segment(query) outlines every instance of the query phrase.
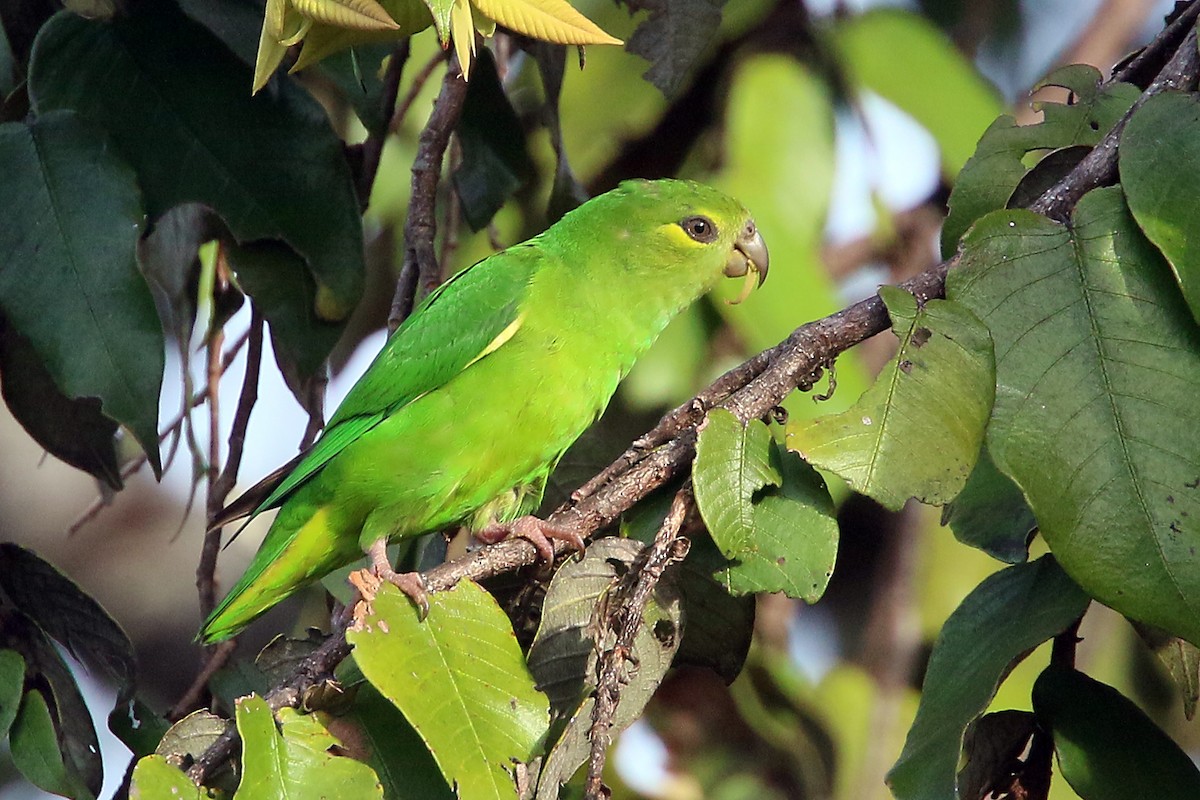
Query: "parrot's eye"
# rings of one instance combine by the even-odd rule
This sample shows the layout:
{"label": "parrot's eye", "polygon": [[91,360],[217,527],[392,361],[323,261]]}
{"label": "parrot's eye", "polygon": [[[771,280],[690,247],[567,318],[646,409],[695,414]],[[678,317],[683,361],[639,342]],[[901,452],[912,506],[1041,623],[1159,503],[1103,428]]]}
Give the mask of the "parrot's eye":
{"label": "parrot's eye", "polygon": [[689,236],[695,241],[706,244],[716,241],[718,234],[716,225],[708,218],[704,216],[692,216],[681,221],[680,225]]}

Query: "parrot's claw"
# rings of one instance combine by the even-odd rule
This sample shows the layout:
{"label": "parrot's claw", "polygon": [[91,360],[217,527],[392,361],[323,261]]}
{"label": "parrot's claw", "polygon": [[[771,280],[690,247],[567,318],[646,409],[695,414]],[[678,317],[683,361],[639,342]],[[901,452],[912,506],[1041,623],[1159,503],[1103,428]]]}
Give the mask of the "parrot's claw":
{"label": "parrot's claw", "polygon": [[419,611],[420,619],[424,620],[429,612],[428,592],[422,575],[417,572],[396,572],[386,554],[386,539],[380,539],[369,548],[368,555],[371,562],[371,573],[381,581],[386,581],[394,585],[414,602]]}
{"label": "parrot's claw", "polygon": [[554,524],[530,515],[520,517],[509,524],[492,524],[474,533],[475,537],[486,544],[494,544],[511,536],[527,539],[534,547],[543,563],[552,564],[555,557],[554,548],[551,540],[564,541],[579,553],[585,549],[586,543],[575,528]]}

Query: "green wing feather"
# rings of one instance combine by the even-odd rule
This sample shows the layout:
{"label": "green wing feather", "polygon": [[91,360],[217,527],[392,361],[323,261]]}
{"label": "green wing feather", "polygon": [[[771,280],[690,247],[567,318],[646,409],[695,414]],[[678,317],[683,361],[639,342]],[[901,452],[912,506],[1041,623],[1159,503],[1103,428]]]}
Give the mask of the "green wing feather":
{"label": "green wing feather", "polygon": [[490,344],[515,321],[540,258],[536,242],[528,242],[491,256],[463,270],[430,294],[406,321],[400,326],[336,411],[319,440],[288,475],[252,512],[251,517],[277,506],[349,444],[383,421],[386,417],[426,393],[443,386],[486,351]]}

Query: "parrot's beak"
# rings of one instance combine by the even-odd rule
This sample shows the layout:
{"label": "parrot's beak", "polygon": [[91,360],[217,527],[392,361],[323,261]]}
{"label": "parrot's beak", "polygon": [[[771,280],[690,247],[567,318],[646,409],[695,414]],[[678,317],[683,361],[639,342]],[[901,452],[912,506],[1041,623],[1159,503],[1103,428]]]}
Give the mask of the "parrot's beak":
{"label": "parrot's beak", "polygon": [[739,297],[731,301],[731,305],[744,301],[754,287],[754,278],[757,277],[757,285],[761,286],[766,279],[769,267],[769,255],[765,242],[753,221],[749,221],[735,242],[723,273],[729,277],[746,277],[745,285]]}

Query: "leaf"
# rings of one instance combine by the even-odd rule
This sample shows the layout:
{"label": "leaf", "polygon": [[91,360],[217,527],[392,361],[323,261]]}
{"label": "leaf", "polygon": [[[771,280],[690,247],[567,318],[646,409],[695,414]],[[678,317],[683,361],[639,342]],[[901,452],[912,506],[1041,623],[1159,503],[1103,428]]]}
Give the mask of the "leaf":
{"label": "leaf", "polygon": [[0,542],[0,590],[14,606],[36,623],[44,632],[62,645],[71,655],[89,668],[111,679],[117,684],[119,692],[118,703],[131,699],[136,670],[136,662],[132,644],[125,633],[100,605],[63,574],[29,550],[12,543]]}
{"label": "leaf", "polygon": [[964,738],[963,751],[965,763],[957,778],[959,798],[988,798],[998,778],[1010,776],[1013,768],[1025,751],[1034,732],[1036,726],[1034,715],[1029,711],[1006,710],[983,715],[974,721],[968,728]]}
{"label": "leaf", "polygon": [[375,774],[365,763],[333,754],[340,744],[313,715],[304,715],[291,708],[283,708],[278,713],[280,730],[276,730],[275,719],[265,701],[256,694],[237,701],[237,727],[243,743],[242,761],[243,775],[234,800],[276,797],[324,797],[383,798],[383,790]]}
{"label": "leaf", "polygon": [[561,44],[582,45],[594,44],[621,45],[622,41],[607,34],[564,0],[471,0],[471,4],[489,18],[514,31],[533,38]]}
{"label": "leaf", "polygon": [[[379,778],[384,790],[384,796],[390,800],[453,800],[455,795],[446,782],[425,744],[400,711],[368,684],[364,684],[358,690],[352,710],[345,716],[330,722],[331,731],[335,732],[334,723],[354,725],[356,732],[355,741],[359,742],[366,752],[353,754],[369,764]],[[343,741],[350,741],[349,737],[342,737]]]}
{"label": "leaf", "polygon": [[36,111],[70,107],[102,124],[137,174],[151,218],[187,201],[206,204],[219,214],[240,243],[264,239],[281,239],[304,259],[322,294],[328,294],[325,319],[341,319],[358,303],[363,283],[362,231],[357,198],[340,139],[336,136],[323,109],[305,90],[291,82],[281,82],[277,90],[252,99],[245,91],[251,79],[248,67],[217,42],[214,36],[167,3],[152,3],[103,25],[60,13],[43,28],[34,47],[29,83]]}
{"label": "leaf", "polygon": [[171,726],[169,722],[149,709],[141,700],[135,698],[127,703],[118,703],[108,717],[108,728],[132,753],[135,759],[154,754]]}
{"label": "leaf", "polygon": [[[1194,189],[1200,177],[1200,142],[1196,141],[1195,132],[1200,119],[1200,106],[1188,94],[1167,92],[1151,98],[1133,115],[1123,131],[1119,149],[1121,182],[1131,212],[1142,230],[1169,262],[1194,319],[1200,320],[1200,251],[1194,246],[1200,234],[1200,223],[1197,219]],[[1163,152],[1172,153],[1169,159],[1162,159]]]}
{"label": "leaf", "polygon": [[10,649],[0,649],[0,740],[5,739],[15,718],[23,695],[25,672],[25,663],[20,653]]}
{"label": "leaf", "polygon": [[648,16],[641,22],[626,46],[627,51],[650,61],[650,69],[642,76],[670,99],[676,98],[685,87],[697,68],[701,59],[716,39],[722,21],[722,10],[727,0],[623,0],[631,15],[641,11],[649,12]]}
{"label": "leaf", "polygon": [[[290,373],[300,380],[317,375],[341,335],[343,325],[322,318],[317,312],[319,288],[297,254],[278,242],[262,241],[244,245],[226,242],[223,252],[236,276],[239,287],[254,299],[255,304],[269,324],[273,351],[276,359],[293,368],[284,372],[286,377]],[[292,381],[288,386],[301,398]]]}
{"label": "leaf", "polygon": [[491,596],[473,582],[463,581],[451,590],[431,594],[429,616],[422,622],[413,603],[391,584],[383,583],[367,614],[356,621],[346,634],[364,676],[402,712],[429,747],[449,785],[456,786],[461,798],[516,798],[516,789],[509,771],[513,762],[529,762],[540,745],[548,727],[548,701],[535,687],[507,618]]}
{"label": "leaf", "polygon": [[369,134],[383,138],[390,122],[390,109],[383,109],[383,84],[381,69],[384,60],[392,56],[396,46],[391,43],[368,43],[341,51],[325,59],[320,66],[321,72],[334,82],[354,110],[357,117]]}
{"label": "leaf", "polygon": [[[538,781],[538,794],[552,798],[590,756],[589,734],[593,720],[598,648],[613,646],[612,635],[597,643],[598,615],[604,613],[606,596],[626,572],[644,546],[636,541],[609,537],[590,544],[581,561],[565,563],[554,576],[545,599],[541,623],[529,654],[529,666],[540,686],[551,699],[556,714],[564,716],[565,726],[542,766]],[[643,622],[636,633],[630,655],[634,667],[622,676],[621,696],[609,734],[614,736],[638,718],[662,681],[680,645],[684,622],[676,571],[663,574],[644,613]]]}
{"label": "leaf", "polygon": [[13,763],[25,778],[44,791],[70,798],[94,798],[95,794],[66,763],[59,749],[55,727],[45,700],[39,691],[30,690],[25,695],[11,729],[9,744]]}
{"label": "leaf", "polygon": [[947,295],[972,309],[990,327],[997,354],[997,393],[986,442],[997,467],[1020,486],[1040,524],[1040,532],[1062,566],[1088,593],[1124,614],[1200,643],[1200,563],[1193,544],[1200,529],[1200,421],[1194,411],[1200,376],[1200,335],[1160,256],[1136,228],[1117,187],[1092,191],[1077,205],[1070,228],[1026,211],[998,211],[979,221],[965,242],[961,265],[947,279]]}
{"label": "leaf", "polygon": [[1122,800],[1133,797],[1173,800],[1200,797],[1200,771],[1185,752],[1133,703],[1114,689],[1070,668],[1051,664],[1037,679],[1032,692],[1033,707],[1039,723],[1051,729],[1060,770],[1074,790],[1085,800]]}
{"label": "leaf", "polygon": [[754,628],[756,602],[753,596],[734,597],[715,576],[726,565],[724,558],[710,537],[699,531],[690,537],[691,546],[687,556],[680,565],[677,579],[683,596],[683,609],[687,622],[673,666],[702,666],[712,669],[728,684],[733,682],[741,672],[751,645]]}
{"label": "leaf", "polygon": [[1132,621],[1133,626],[1142,640],[1167,669],[1169,674],[1179,690],[1183,703],[1183,709],[1188,721],[1194,718],[1200,693],[1200,649],[1185,640],[1143,623]]}
{"label": "leaf", "polygon": [[1009,563],[1019,563],[1027,560],[1029,542],[1037,528],[1037,521],[1019,488],[1013,481],[997,469],[986,447],[984,447],[963,489],[943,510],[941,523],[949,526],[959,541],[982,550],[996,559]]}
{"label": "leaf", "polygon": [[164,757],[157,755],[152,755],[139,759],[132,773],[129,797],[134,800],[201,800],[200,788],[190,780],[186,774],[168,763]]}
{"label": "leaf", "polygon": [[780,591],[812,603],[821,597],[832,573],[836,555],[838,529],[831,500],[820,476],[793,454],[783,452],[775,445],[765,424],[756,419],[744,426],[726,409],[711,410],[698,438],[693,478],[697,504],[716,545],[733,563],[716,578],[734,594]]}
{"label": "leaf", "polygon": [[398,27],[385,10],[376,0],[290,0],[291,5],[302,14],[314,21],[354,30],[394,30]]}
{"label": "leaf", "polygon": [[992,344],[986,328],[967,308],[942,300],[930,300],[919,310],[914,296],[900,288],[884,286],[879,291],[892,318],[893,331],[900,340],[899,353],[852,408],[840,414],[789,424],[786,443],[810,463],[838,474],[853,488],[892,510],[899,510],[911,496],[930,504],[947,503],[962,490],[979,454],[992,403],[994,389]]}
{"label": "leaf", "polygon": [[1103,84],[1096,68],[1083,65],[1072,65],[1055,71],[1040,85],[1067,88],[1073,93],[1075,102],[1069,105],[1050,103],[1041,104],[1044,120],[1039,124],[1019,126],[1013,117],[1006,115],[998,117],[983,134],[973,155],[959,174],[948,202],[950,212],[942,231],[942,252],[947,255],[956,251],[960,239],[974,222],[989,212],[1003,208],[1027,171],[1023,160],[1027,153],[1037,150],[1055,150],[1076,145],[1094,146],[1125,113],[1140,94],[1138,88],[1125,83]]}
{"label": "leaf", "polygon": [[[933,135],[940,148],[944,172],[949,176],[957,175],[975,148],[981,134],[1004,109],[1004,102],[997,91],[986,81],[943,32],[917,14],[893,9],[880,10],[848,16],[836,27],[834,40],[843,64],[855,82],[885,98],[910,115]],[[953,103],[944,102],[946,98],[955,98]]]}
{"label": "leaf", "polygon": [[1048,555],[1031,562],[1010,566],[988,577],[968,595],[946,621],[934,645],[927,668],[917,715],[899,758],[886,777],[896,799],[957,797],[956,776],[965,733],[970,723],[986,710],[997,688],[1013,664],[1038,645],[1064,630],[1086,610],[1089,599]]}
{"label": "leaf", "polygon": [[462,150],[462,162],[453,175],[454,186],[466,219],[473,231],[480,231],[489,224],[495,214],[514,193],[529,182],[535,171],[526,146],[524,129],[501,84],[491,52],[485,48],[478,55],[473,75],[469,83],[461,115],[455,130]]}
{"label": "leaf", "polygon": [[102,413],[100,400],[93,397],[72,399],[62,393],[31,344],[0,319],[0,390],[11,414],[40,447],[69,465],[88,473],[114,491],[123,487],[118,461],[115,438],[119,424]]}
{"label": "leaf", "polygon": [[358,32],[318,23],[313,24],[304,38],[302,49],[290,72],[297,72],[320,61],[330,55],[350,47],[388,44],[392,46],[402,38],[419,33],[434,23],[430,10],[422,0],[381,0],[381,4],[399,27],[393,31]]}
{"label": "leaf", "polygon": [[164,364],[164,337],[151,295],[136,266],[135,251],[143,219],[141,201],[133,174],[114,152],[101,131],[72,112],[40,114],[31,124],[0,124],[0,174],[4,174],[7,201],[0,216],[0,304],[9,325],[28,340],[64,395],[71,398],[98,397],[104,414],[128,427],[147,454],[156,475],[161,473],[157,427],[158,399]]}
{"label": "leaf", "polygon": [[179,7],[186,15],[210,30],[246,65],[254,65],[263,14],[262,0],[178,0]]}
{"label": "leaf", "polygon": [[163,756],[187,756],[193,759],[197,758],[225,732],[230,723],[205,709],[198,709],[177,722],[164,734],[156,749],[157,754]]}

